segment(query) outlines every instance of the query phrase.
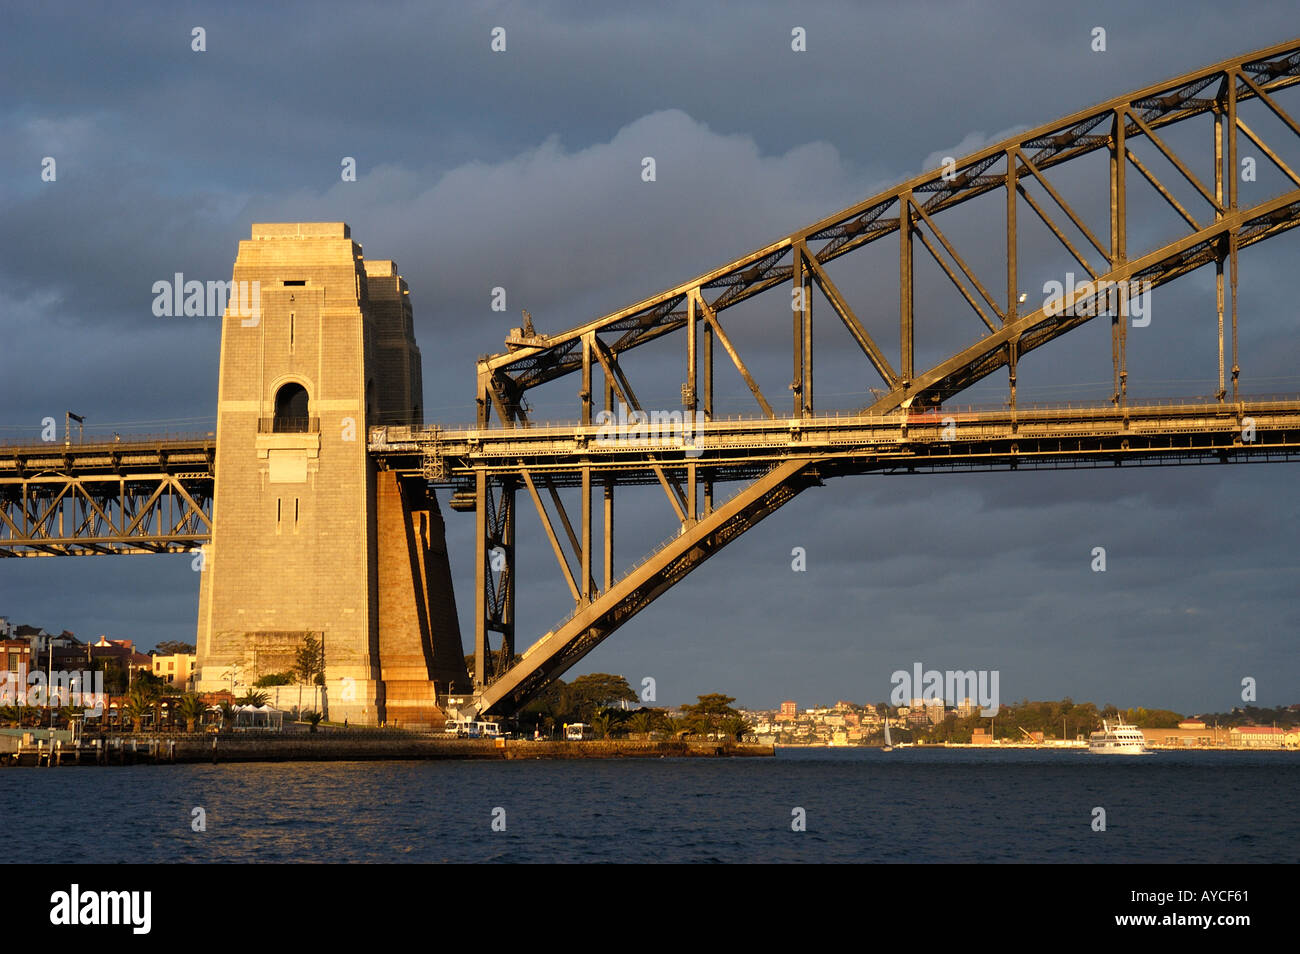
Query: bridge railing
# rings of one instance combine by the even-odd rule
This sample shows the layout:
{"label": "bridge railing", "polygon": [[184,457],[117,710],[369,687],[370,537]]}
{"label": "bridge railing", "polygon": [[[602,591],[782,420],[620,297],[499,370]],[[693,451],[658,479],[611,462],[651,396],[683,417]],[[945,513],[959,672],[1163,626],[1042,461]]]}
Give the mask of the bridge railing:
{"label": "bridge railing", "polygon": [[60,439],[49,441],[4,438],[0,440],[0,448],[37,448],[56,452],[61,448],[85,451],[109,450],[151,445],[192,445],[215,441],[215,431],[200,432],[166,432],[122,435],[117,433],[99,436],[87,435],[84,439],[67,441]]}
{"label": "bridge railing", "polygon": [[320,433],[320,417],[264,417],[258,419],[258,433],[262,434],[279,433]]}
{"label": "bridge railing", "polygon": [[[799,419],[779,415],[773,418],[760,414],[715,415],[710,421],[693,424],[695,431],[704,431],[730,424],[784,427],[794,420],[802,428],[815,427],[818,422],[852,421],[883,426],[897,425],[906,416],[909,425],[937,423],[946,416],[970,415],[1010,414],[1009,406],[1003,402],[996,404],[945,404],[936,408],[912,408],[905,412],[901,409],[883,413],[871,413],[850,409],[820,411]],[[456,440],[469,433],[499,437],[522,431],[544,437],[548,431],[571,438],[575,431],[597,432],[602,425],[583,425],[575,420],[523,421],[513,427],[494,425],[484,428],[473,426],[419,428],[399,425],[383,425],[370,429],[381,443],[398,443],[436,438]],[[1176,397],[1140,399],[1129,398],[1126,413],[1133,414],[1150,408],[1172,413],[1203,413],[1209,409],[1231,413],[1237,405],[1211,396]],[[1017,405],[1015,412],[1019,419],[1045,415],[1084,418],[1100,413],[1122,414],[1126,411],[1109,401],[1060,401]],[[1270,404],[1290,407],[1300,400],[1300,393],[1272,393],[1242,397],[1240,403],[1267,409]],[[628,429],[634,430],[638,425],[628,424]]]}

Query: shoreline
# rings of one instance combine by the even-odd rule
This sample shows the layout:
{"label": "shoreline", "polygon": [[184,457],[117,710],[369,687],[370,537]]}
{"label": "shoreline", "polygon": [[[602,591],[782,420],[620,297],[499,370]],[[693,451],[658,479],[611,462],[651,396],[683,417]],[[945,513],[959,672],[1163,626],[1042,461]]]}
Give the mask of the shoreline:
{"label": "shoreline", "polygon": [[564,760],[646,758],[722,758],[775,757],[775,746],[747,743],[605,740],[574,742],[560,741],[448,739],[443,737],[414,735],[388,738],[348,737],[343,732],[281,736],[124,736],[107,738],[102,746],[97,739],[76,747],[56,742],[54,746],[32,743],[0,754],[0,765],[15,767],[55,767],[252,762],[303,762],[420,760]]}
{"label": "shoreline", "polygon": [[[1051,743],[1008,742],[997,744],[984,744],[941,742],[928,744],[906,743],[902,745],[896,744],[893,748],[922,749],[997,750],[1015,749],[1053,751],[1087,751],[1087,743]],[[1165,745],[1148,743],[1145,748],[1150,751],[1171,752],[1185,751],[1300,752],[1299,747],[1249,745],[1245,746],[1221,745]],[[881,750],[881,745],[837,745],[829,743],[773,743],[774,747],[780,749],[860,749]]]}

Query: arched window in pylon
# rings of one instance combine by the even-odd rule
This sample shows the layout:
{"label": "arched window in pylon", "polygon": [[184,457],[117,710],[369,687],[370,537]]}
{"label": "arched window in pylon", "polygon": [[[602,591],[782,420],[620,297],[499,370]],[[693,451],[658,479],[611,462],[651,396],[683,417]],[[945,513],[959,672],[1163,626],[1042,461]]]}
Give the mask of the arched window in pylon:
{"label": "arched window in pylon", "polygon": [[282,433],[286,432],[293,433],[307,432],[311,429],[308,407],[308,393],[302,385],[294,382],[290,382],[281,386],[276,394],[273,430]]}

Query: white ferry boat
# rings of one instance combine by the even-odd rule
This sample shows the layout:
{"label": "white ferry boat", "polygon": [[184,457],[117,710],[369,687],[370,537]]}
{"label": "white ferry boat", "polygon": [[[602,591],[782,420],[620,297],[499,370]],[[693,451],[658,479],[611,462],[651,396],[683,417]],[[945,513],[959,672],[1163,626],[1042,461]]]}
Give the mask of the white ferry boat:
{"label": "white ferry boat", "polygon": [[1112,723],[1103,720],[1103,730],[1091,733],[1087,749],[1090,753],[1135,755],[1150,754],[1145,746],[1145,739],[1141,731],[1136,726],[1121,722]]}

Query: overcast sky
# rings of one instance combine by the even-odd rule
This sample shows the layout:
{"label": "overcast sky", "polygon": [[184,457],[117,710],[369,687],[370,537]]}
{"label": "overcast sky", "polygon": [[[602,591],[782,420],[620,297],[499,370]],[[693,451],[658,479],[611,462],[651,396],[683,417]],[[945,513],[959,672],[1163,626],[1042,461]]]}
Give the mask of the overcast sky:
{"label": "overcast sky", "polygon": [[[151,284],[179,272],[201,280],[228,278],[239,241],[257,221],[347,221],[369,258],[393,258],[409,282],[424,366],[426,420],[453,425],[473,419],[474,357],[497,350],[525,307],[543,332],[565,329],[707,270],[942,161],[1097,102],[1298,34],[1300,4],[786,3],[734,4],[492,4],[168,4],[10,9],[0,40],[0,441],[35,438],[41,418],[79,410],[98,430],[207,431],[215,420],[218,322],[153,317]],[[998,669],[1003,700],[1063,698],[1208,712],[1240,705],[1241,679],[1257,678],[1260,705],[1300,702],[1296,470],[1280,465],[846,478],[806,492],[662,597],[575,669],[655,677],[661,704],[722,690],[751,707],[886,699],[895,669]],[[0,616],[88,637],[194,640],[197,584],[186,557],[8,560],[0,569]],[[1202,271],[1157,294],[1151,327],[1129,333],[1134,397],[1212,395],[1216,385],[1213,274]],[[1293,272],[1300,241],[1293,232],[1243,253],[1241,296],[1242,393],[1300,393]],[[1021,401],[1103,400],[1110,395],[1109,329],[1095,322],[1029,357],[1021,367]],[[788,306],[773,292],[723,318],[774,403],[789,406]],[[523,649],[572,606],[534,516],[524,516],[518,631]],[[831,272],[870,327],[897,353],[896,263],[864,251]],[[967,343],[980,325],[940,278],[917,297],[919,367]],[[819,409],[860,407],[874,383],[821,309],[817,358]],[[667,500],[657,491],[630,492],[619,525],[624,566],[673,532]],[[672,408],[683,376],[677,341],[628,356],[627,369],[645,405]],[[445,510],[465,643],[472,642],[473,517]],[[953,237],[989,241],[971,260],[996,291],[1002,197],[989,226],[976,210],[952,220]],[[1180,223],[1134,187],[1130,256],[1175,235]],[[1105,236],[1104,196],[1084,165],[1058,184]],[[1021,243],[1028,291],[1064,267],[1027,224]],[[572,418],[577,382],[566,380],[530,396],[539,418]],[[757,410],[738,377],[720,369],[721,412]],[[1242,202],[1284,189],[1264,158]],[[1169,133],[1178,148],[1208,143],[1208,123]],[[998,402],[1006,375],[995,375],[964,401]],[[1250,123],[1270,139],[1283,127],[1260,111]],[[1107,573],[1091,572],[1092,547],[1107,547]],[[490,310],[492,287],[507,289],[508,312]],[[356,158],[357,182],[340,181],[342,157]],[[806,548],[807,572],[791,571],[794,546]],[[656,158],[656,182],[641,181],[644,156]],[[41,181],[45,156],[57,159],[57,181]],[[793,28],[805,28],[807,51],[791,50]],[[191,50],[193,27],[205,29],[206,52]],[[1282,139],[1279,153],[1295,167],[1300,151]],[[506,51],[491,51],[493,28],[505,29]],[[1300,96],[1289,90],[1279,101],[1300,116]],[[1096,26],[1106,29],[1106,51],[1091,49]]]}

